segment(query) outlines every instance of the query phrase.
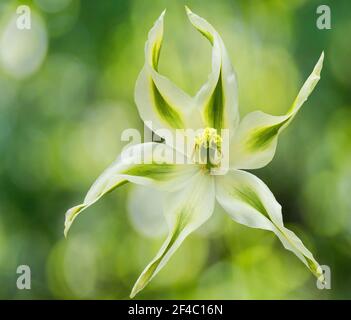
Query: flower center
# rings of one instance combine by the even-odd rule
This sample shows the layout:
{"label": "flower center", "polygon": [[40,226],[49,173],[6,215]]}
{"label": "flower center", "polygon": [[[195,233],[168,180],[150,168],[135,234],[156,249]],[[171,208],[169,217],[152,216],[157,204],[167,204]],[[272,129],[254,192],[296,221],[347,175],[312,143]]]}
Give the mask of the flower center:
{"label": "flower center", "polygon": [[195,137],[195,142],[193,154],[193,160],[204,168],[209,170],[215,167],[219,167],[222,157],[222,151],[221,147],[222,143],[222,138],[217,134],[217,130],[213,128],[205,128],[203,132]]}

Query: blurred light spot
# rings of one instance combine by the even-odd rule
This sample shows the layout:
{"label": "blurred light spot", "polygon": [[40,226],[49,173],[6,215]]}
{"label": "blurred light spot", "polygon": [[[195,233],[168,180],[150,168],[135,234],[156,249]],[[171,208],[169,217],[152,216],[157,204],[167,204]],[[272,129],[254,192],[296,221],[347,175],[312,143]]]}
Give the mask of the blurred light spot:
{"label": "blurred light spot", "polygon": [[50,289],[55,297],[84,298],[93,297],[95,288],[97,273],[96,262],[96,250],[94,246],[94,242],[86,236],[71,236],[67,242],[64,238],[54,246],[50,253],[47,263],[47,275]]}
{"label": "blurred light spot", "polygon": [[18,29],[16,25],[17,15],[12,15],[9,19],[5,27],[0,34],[0,64],[5,71],[14,77],[20,79],[30,76],[38,70],[45,58],[47,50],[47,34],[45,25],[41,17],[32,10],[31,21],[31,29],[27,30],[27,29],[22,30]]}
{"label": "blurred light spot", "polygon": [[70,239],[64,258],[64,273],[67,284],[74,294],[80,297],[90,297],[94,290],[97,274],[96,263],[95,265],[96,256],[94,244],[88,237],[82,236],[78,236]]}
{"label": "blurred light spot", "polygon": [[63,271],[63,259],[68,243],[65,239],[62,239],[56,243],[51,250],[47,260],[46,271],[48,283],[49,288],[53,297],[60,298],[72,298],[72,293],[65,280]]}

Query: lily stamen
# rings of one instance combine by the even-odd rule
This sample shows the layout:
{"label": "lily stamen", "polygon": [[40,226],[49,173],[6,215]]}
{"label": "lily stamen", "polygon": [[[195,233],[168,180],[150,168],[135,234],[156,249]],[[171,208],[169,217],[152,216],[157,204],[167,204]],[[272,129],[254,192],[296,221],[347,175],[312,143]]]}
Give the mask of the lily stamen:
{"label": "lily stamen", "polygon": [[212,168],[220,167],[220,163],[223,156],[222,153],[222,138],[217,134],[217,130],[213,128],[206,128],[203,132],[195,137],[195,144],[193,153],[192,157],[194,162],[200,164],[201,168],[205,169],[209,171]]}

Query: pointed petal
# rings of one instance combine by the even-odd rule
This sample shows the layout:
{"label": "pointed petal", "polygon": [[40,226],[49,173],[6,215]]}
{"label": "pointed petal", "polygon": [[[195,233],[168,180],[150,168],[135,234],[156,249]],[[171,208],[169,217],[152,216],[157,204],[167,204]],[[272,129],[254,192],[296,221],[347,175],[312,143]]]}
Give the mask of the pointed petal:
{"label": "pointed petal", "polygon": [[302,87],[292,106],[286,115],[282,116],[274,116],[258,111],[250,113],[242,120],[231,142],[230,149],[230,164],[232,168],[245,169],[253,169],[260,168],[266,165],[273,159],[277,144],[279,134],[285,129],[295,116],[303,104],[307,99],[320,79],[320,74],[323,64],[324,54],[323,52],[312,72]]}
{"label": "pointed petal", "polygon": [[133,146],[125,150],[117,160],[99,176],[88,192],[82,204],[73,207],[66,212],[65,227],[64,233],[66,237],[69,229],[78,214],[93,204],[106,194],[118,187],[128,182],[144,185],[150,185],[167,190],[174,190],[183,187],[187,180],[198,171],[198,167],[191,164],[187,164],[186,159],[181,160],[183,164],[176,164],[175,159],[182,159],[181,156],[168,146],[164,144],[154,143],[146,143]]}
{"label": "pointed petal", "polygon": [[314,275],[318,277],[322,276],[322,269],[314,258],[310,251],[306,248],[298,237],[284,226],[282,216],[281,207],[268,187],[257,177],[249,173],[239,170],[232,170],[225,176],[220,176],[216,177],[216,198],[220,204],[235,221],[244,225],[255,228],[259,228],[271,231],[275,233],[281,241],[286,249],[292,251],[310,270]]}
{"label": "pointed petal", "polygon": [[177,129],[191,127],[190,123],[194,117],[193,99],[163,75],[159,74],[158,69],[158,63],[163,36],[163,22],[165,10],[155,23],[148,35],[148,39],[145,45],[145,64],[137,80],[135,90],[135,101],[139,111],[140,116],[147,125],[151,120],[153,129],[162,129],[160,128]]}
{"label": "pointed petal", "polygon": [[187,14],[190,21],[196,29],[208,39],[212,45],[212,71],[209,76],[207,81],[198,92],[195,98],[196,104],[201,110],[205,125],[214,128],[218,130],[222,129],[228,129],[232,132],[239,122],[238,99],[238,94],[236,76],[230,61],[227,51],[221,38],[215,29],[205,20],[192,12],[186,7]]}
{"label": "pointed petal", "polygon": [[147,285],[152,279],[165,265],[176,250],[188,235],[199,227],[211,217],[214,208],[215,192],[213,179],[209,176],[205,176],[200,172],[190,180],[185,188],[176,193],[169,194],[164,209],[169,228],[169,235],[154,259],[149,263],[137,280],[133,288],[130,296],[133,297]]}

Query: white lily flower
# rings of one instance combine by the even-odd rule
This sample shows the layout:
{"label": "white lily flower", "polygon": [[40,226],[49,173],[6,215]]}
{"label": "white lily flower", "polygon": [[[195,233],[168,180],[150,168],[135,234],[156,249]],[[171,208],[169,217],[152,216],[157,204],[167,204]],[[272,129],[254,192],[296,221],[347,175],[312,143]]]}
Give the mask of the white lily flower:
{"label": "white lily flower", "polygon": [[[324,57],[323,53],[298,94],[289,111],[284,116],[273,116],[259,111],[250,113],[239,123],[237,84],[236,77],[221,37],[209,23],[186,8],[189,20],[198,31],[208,39],[212,46],[212,70],[207,81],[195,96],[191,97],[158,72],[158,60],[162,41],[164,12],[160,16],[149,33],[145,48],[145,64],[137,80],[135,91],[135,100],[141,117],[146,124],[151,121],[155,129],[167,128],[172,131],[183,128],[203,129],[195,139],[192,154],[179,154],[172,143],[145,143],[130,147],[97,179],[87,194],[83,203],[68,210],[66,214],[65,236],[78,214],[112,190],[127,182],[150,186],[166,191],[164,211],[169,229],[169,233],[161,249],[140,275],[131,292],[131,298],[145,287],[163,267],[188,235],[199,227],[211,217],[216,199],[234,221],[251,227],[268,230],[275,233],[285,248],[293,252],[319,279],[323,279],[322,269],[309,251],[295,234],[284,226],[281,206],[267,186],[258,178],[252,174],[241,170],[259,168],[268,164],[274,156],[279,134],[287,127],[308,97],[319,80]],[[213,175],[211,170],[219,167],[223,155],[229,155],[229,171],[224,175]],[[226,146],[217,132],[223,129],[229,130],[230,141]],[[174,153],[180,158],[184,157],[189,162],[182,164],[173,163]],[[207,155],[207,161],[205,165],[198,160],[202,154]],[[142,163],[136,159],[142,153],[144,158]],[[211,162],[209,156],[211,152],[216,155]]]}

